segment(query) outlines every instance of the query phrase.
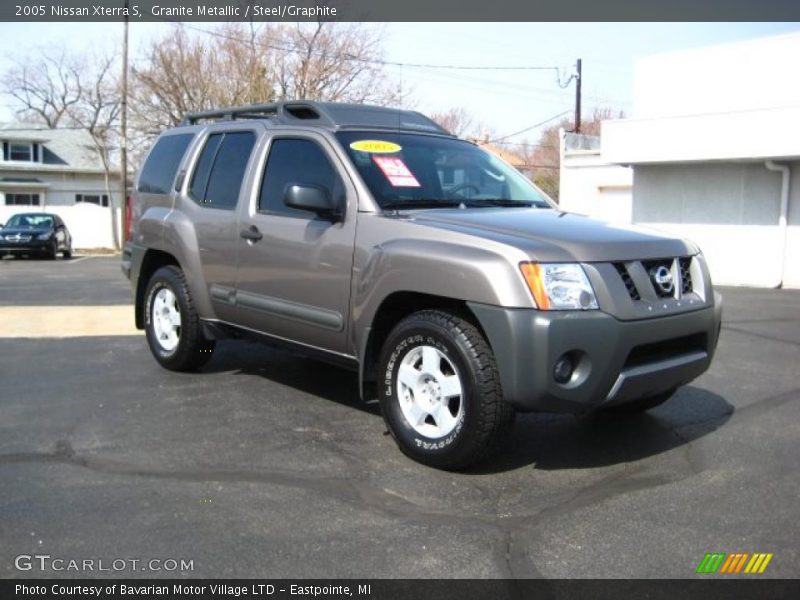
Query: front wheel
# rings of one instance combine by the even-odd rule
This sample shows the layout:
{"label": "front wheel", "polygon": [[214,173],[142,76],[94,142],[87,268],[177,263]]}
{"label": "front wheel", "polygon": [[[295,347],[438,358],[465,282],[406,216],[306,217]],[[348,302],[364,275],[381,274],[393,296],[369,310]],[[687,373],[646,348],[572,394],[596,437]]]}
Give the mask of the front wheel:
{"label": "front wheel", "polygon": [[388,336],[382,354],[380,368],[380,402],[386,425],[403,452],[418,462],[442,469],[463,469],[486,457],[503,438],[513,420],[514,409],[504,401],[497,368],[492,350],[476,327],[459,316],[439,310],[426,310],[412,314],[401,321]]}
{"label": "front wheel", "polygon": [[209,361],[214,350],[215,342],[207,339],[203,336],[199,318],[195,309],[183,272],[177,266],[167,266],[159,269],[153,274],[148,284],[145,297],[145,331],[152,354],[163,367],[176,371],[190,371],[198,369]]}

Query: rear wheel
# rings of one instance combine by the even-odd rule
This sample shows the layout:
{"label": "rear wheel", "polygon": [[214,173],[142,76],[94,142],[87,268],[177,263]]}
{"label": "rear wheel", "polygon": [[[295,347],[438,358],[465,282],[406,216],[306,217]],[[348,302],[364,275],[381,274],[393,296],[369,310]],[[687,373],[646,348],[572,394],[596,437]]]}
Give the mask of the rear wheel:
{"label": "rear wheel", "polygon": [[200,321],[196,311],[183,273],[178,267],[170,265],[157,270],[149,281],[145,297],[145,330],[151,351],[158,362],[167,369],[178,371],[190,371],[198,369],[209,361],[212,355],[215,343],[203,336]]}
{"label": "rear wheel", "polygon": [[401,321],[390,334],[384,346],[381,360],[380,403],[387,426],[403,453],[424,464],[445,469],[463,469],[486,457],[501,441],[513,420],[514,409],[504,401],[494,356],[489,345],[474,325],[454,314],[437,310],[425,310],[413,314]]}

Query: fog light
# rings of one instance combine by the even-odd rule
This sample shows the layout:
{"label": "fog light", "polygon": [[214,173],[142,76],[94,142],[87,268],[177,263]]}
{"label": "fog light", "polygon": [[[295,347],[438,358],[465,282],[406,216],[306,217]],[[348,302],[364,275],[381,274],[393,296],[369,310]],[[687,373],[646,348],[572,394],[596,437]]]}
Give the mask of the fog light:
{"label": "fog light", "polygon": [[556,362],[554,366],[553,373],[554,380],[558,383],[563,384],[567,383],[572,377],[574,369],[573,361],[568,354],[563,354]]}

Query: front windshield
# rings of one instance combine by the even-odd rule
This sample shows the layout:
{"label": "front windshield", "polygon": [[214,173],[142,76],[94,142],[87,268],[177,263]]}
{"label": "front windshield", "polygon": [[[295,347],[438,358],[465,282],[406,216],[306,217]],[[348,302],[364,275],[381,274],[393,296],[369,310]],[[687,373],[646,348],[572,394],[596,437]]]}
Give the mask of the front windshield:
{"label": "front windshield", "polygon": [[52,228],[53,224],[53,217],[49,215],[23,214],[17,214],[10,218],[6,225],[7,228],[19,228],[42,229]]}
{"label": "front windshield", "polygon": [[381,208],[416,208],[498,206],[524,206],[549,207],[547,200],[523,175],[499,159],[474,145],[463,140],[418,134],[367,132],[337,132],[337,137]]}

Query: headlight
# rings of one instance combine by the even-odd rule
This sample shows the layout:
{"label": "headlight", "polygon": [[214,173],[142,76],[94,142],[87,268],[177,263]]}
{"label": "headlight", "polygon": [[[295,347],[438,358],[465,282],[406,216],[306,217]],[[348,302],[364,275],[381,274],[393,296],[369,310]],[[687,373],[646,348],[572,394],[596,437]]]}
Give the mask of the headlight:
{"label": "headlight", "polygon": [[579,310],[598,309],[597,301],[593,290],[583,269],[579,264],[559,263],[536,263],[522,262],[519,267],[538,308],[542,310]]}
{"label": "headlight", "polygon": [[47,240],[51,238],[52,234],[52,232],[48,232],[40,234],[37,237],[38,240]]}

